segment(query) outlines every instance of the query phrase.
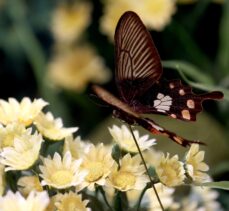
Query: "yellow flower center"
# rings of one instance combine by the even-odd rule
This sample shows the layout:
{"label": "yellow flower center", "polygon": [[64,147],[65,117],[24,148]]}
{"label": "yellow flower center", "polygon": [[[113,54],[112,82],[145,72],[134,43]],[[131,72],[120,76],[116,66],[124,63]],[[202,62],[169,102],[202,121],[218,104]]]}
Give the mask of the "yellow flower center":
{"label": "yellow flower center", "polygon": [[60,170],[55,172],[51,175],[51,179],[55,184],[60,185],[64,185],[70,183],[72,180],[73,175],[72,174],[70,171],[66,170]]}
{"label": "yellow flower center", "polygon": [[87,168],[87,169],[89,172],[87,176],[86,175],[86,180],[89,182],[93,182],[99,179],[103,176],[104,172],[103,164],[100,162],[90,162],[92,163],[88,163]]}
{"label": "yellow flower center", "polygon": [[131,186],[135,186],[134,185],[136,181],[136,178],[132,173],[123,171],[119,171],[121,172],[116,172],[118,173],[114,175],[114,184],[119,187],[124,188]]}
{"label": "yellow flower center", "polygon": [[169,180],[173,179],[177,177],[177,174],[176,169],[172,168],[172,166],[167,166],[165,170],[166,174],[165,172],[167,179],[168,177],[168,181]]}

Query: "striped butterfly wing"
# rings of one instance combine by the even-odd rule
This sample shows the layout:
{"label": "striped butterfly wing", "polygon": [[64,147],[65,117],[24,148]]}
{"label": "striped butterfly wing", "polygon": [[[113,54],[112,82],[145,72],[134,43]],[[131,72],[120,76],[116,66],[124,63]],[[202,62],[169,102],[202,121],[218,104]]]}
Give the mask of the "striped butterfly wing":
{"label": "striped butterfly wing", "polygon": [[144,25],[141,20],[136,13],[129,11],[124,13],[120,19],[116,28],[115,35],[115,51],[116,61],[116,81],[118,88],[120,96],[123,101],[131,105],[134,103],[135,99],[139,97],[149,89],[160,77],[162,73],[162,67],[159,55],[151,37],[149,33]]}

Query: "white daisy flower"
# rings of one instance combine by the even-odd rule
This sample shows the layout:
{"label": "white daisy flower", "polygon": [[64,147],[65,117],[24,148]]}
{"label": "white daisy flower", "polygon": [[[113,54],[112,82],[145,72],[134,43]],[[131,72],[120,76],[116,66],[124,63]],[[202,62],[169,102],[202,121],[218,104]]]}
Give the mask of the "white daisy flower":
{"label": "white daisy flower", "polygon": [[70,151],[72,156],[74,159],[78,159],[82,157],[83,155],[89,151],[91,145],[92,144],[86,141],[83,141],[80,136],[77,136],[74,140],[72,135],[65,138],[64,143],[63,154],[64,154],[68,151]]}
{"label": "white daisy flower", "polygon": [[92,145],[91,146],[88,152],[84,154],[83,159],[83,163],[82,161],[81,168],[82,170],[86,170],[88,173],[83,182],[79,185],[78,189],[81,190],[86,187],[90,190],[93,191],[95,190],[95,184],[97,184],[101,186],[104,186],[106,181],[107,176],[110,174],[114,161],[111,156],[111,149],[106,148],[102,143],[96,146]]}
{"label": "white daisy flower", "polygon": [[9,147],[4,147],[1,152],[0,155],[1,156],[0,161],[2,164],[6,165],[6,171],[13,170],[23,170],[27,169],[33,165],[36,161],[38,158],[41,145],[43,141],[42,136],[36,132],[33,134],[31,134],[32,130],[32,128],[28,128],[26,133],[22,134],[22,135],[15,138],[13,144],[13,146]]}
{"label": "white daisy flower", "polygon": [[41,192],[43,191],[43,187],[42,187],[38,176],[30,175],[32,176],[24,176],[20,178],[19,179],[17,183],[19,191],[24,195],[22,196],[28,196],[31,191]]}
{"label": "white daisy flower", "polygon": [[[114,124],[112,128],[109,128],[110,133],[112,136],[115,142],[124,150],[128,152],[135,153],[139,152],[136,146],[132,135],[126,125],[121,125],[123,126],[119,127],[115,125]],[[138,143],[141,150],[142,151],[143,151],[150,148],[152,146],[156,144],[155,141],[157,140],[153,139],[149,139],[149,135],[145,135],[140,137],[139,133],[136,129],[134,132],[133,130],[136,139]]]}
{"label": "white daisy flower", "polygon": [[49,197],[47,192],[46,191],[42,192],[32,192],[27,196],[29,197],[25,198],[18,192],[14,193],[10,191],[8,191],[6,195],[2,197],[0,197],[0,210],[3,211],[45,211],[46,208],[49,202]]}
{"label": "white daisy flower", "polygon": [[25,97],[21,100],[20,104],[15,98],[10,98],[9,97],[8,102],[4,100],[0,100],[0,123],[4,124],[5,125],[16,122],[20,123],[26,126],[28,126],[33,123],[34,120],[41,111],[48,103],[46,102],[42,99],[34,99],[33,103],[29,98]]}
{"label": "white daisy flower", "polygon": [[185,171],[183,167],[183,163],[178,160],[178,155],[176,155],[171,158],[169,158],[169,152],[165,158],[165,156],[164,154],[161,156],[159,164],[157,165],[155,169],[159,179],[163,184],[169,187],[177,186],[182,184],[185,178]]}
{"label": "white daisy flower", "polygon": [[83,182],[84,179],[88,172],[79,169],[80,165],[83,161],[80,159],[76,160],[72,159],[71,153],[69,151],[64,154],[63,159],[61,157],[56,151],[52,160],[50,156],[47,157],[49,158],[43,158],[43,165],[40,165],[39,167],[41,171],[40,175],[43,179],[41,183],[43,186],[46,185],[59,189],[69,188],[70,187],[78,185]]}
{"label": "white daisy flower", "polygon": [[54,119],[54,118],[51,112],[49,112],[46,114],[45,115],[42,111],[37,117],[34,123],[35,123],[36,126],[39,132],[45,137],[55,141],[61,140],[70,135],[78,130],[78,127],[66,128],[63,127],[63,123],[61,118]]}
{"label": "white daisy flower", "polygon": [[31,130],[26,130],[25,126],[21,124],[17,123],[12,123],[10,124],[9,124],[0,128],[0,148],[8,147],[13,146],[14,142],[14,139],[18,137],[21,137],[22,135],[27,133],[29,135],[31,132]]}
{"label": "white daisy flower", "polygon": [[185,158],[185,165],[187,173],[193,180],[195,182],[196,182],[200,183],[209,181],[210,178],[209,175],[204,172],[209,170],[209,166],[205,163],[203,162],[205,153],[204,151],[199,151],[199,145],[197,144],[192,144]]}
{"label": "white daisy flower", "polygon": [[115,163],[107,180],[108,187],[109,186],[111,186],[121,191],[136,190],[142,190],[145,186],[146,184],[149,180],[147,176],[145,174],[145,169],[143,165],[141,163],[141,159],[139,155],[136,155],[132,158],[130,154],[126,154],[120,161],[120,169],[117,164],[118,163]]}
{"label": "white daisy flower", "polygon": [[71,191],[68,193],[63,194],[59,194],[57,195],[58,199],[56,203],[55,201],[55,205],[58,211],[68,211],[72,210],[79,211],[91,211],[91,209],[89,208],[87,208],[88,200],[82,200],[82,196],[78,194]]}

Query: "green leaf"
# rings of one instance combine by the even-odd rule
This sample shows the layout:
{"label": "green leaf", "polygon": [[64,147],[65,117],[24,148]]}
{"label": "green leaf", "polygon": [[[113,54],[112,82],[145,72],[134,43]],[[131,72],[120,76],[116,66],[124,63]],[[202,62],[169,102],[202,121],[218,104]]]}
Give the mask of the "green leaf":
{"label": "green leaf", "polygon": [[196,186],[201,186],[220,189],[227,190],[229,190],[229,181],[220,181],[218,182],[210,182],[199,184],[193,184]]}
{"label": "green leaf", "polygon": [[213,80],[205,74],[204,74],[195,66],[187,62],[175,60],[166,60],[168,61],[163,61],[162,64],[164,68],[170,68],[181,71],[183,73],[188,76],[192,78],[196,81],[202,83],[211,85],[214,84]]}
{"label": "green leaf", "polygon": [[121,157],[121,152],[120,148],[118,144],[115,144],[112,148],[112,157],[117,163],[118,164],[119,164],[119,160]]}
{"label": "green leaf", "polygon": [[157,175],[154,167],[152,166],[151,165],[148,169],[148,171],[150,175],[150,176],[154,178],[158,176]]}

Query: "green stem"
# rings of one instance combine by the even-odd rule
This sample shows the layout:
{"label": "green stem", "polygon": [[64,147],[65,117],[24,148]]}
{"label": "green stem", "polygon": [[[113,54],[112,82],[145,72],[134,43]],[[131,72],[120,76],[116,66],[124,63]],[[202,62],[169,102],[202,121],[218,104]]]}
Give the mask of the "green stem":
{"label": "green stem", "polygon": [[144,195],[149,188],[151,188],[151,184],[147,184],[143,190],[142,191],[138,201],[136,205],[134,206],[137,207],[137,211],[139,211],[140,210],[141,202],[144,196]]}
{"label": "green stem", "polygon": [[145,160],[143,156],[140,148],[133,132],[131,125],[129,125],[130,130],[136,146],[137,148],[141,158],[147,174],[149,178],[151,184],[153,188],[156,195],[158,201],[162,210],[163,211],[164,211],[164,208],[161,201],[156,189],[153,181],[148,170]]}
{"label": "green stem", "polygon": [[101,193],[103,197],[104,201],[109,209],[109,210],[113,211],[113,209],[110,205],[107,199],[106,194],[102,187],[100,186],[99,185],[98,189]]}
{"label": "green stem", "polygon": [[122,202],[121,196],[121,192],[120,191],[116,191],[116,194],[114,204],[115,211],[123,211]]}

